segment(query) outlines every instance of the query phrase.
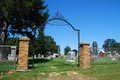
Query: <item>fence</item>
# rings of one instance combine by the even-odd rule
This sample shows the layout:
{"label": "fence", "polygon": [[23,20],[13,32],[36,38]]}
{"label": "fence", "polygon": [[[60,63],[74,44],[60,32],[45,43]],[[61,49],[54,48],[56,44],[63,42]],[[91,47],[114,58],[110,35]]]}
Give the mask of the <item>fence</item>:
{"label": "fence", "polygon": [[119,61],[120,55],[119,57],[120,52],[120,48],[91,48],[90,51],[91,49],[90,53],[91,51],[91,65],[96,65],[109,64],[115,64],[119,63]]}
{"label": "fence", "polygon": [[16,48],[17,50],[16,46],[0,45],[0,70],[14,69],[13,68],[15,69],[16,61]]}

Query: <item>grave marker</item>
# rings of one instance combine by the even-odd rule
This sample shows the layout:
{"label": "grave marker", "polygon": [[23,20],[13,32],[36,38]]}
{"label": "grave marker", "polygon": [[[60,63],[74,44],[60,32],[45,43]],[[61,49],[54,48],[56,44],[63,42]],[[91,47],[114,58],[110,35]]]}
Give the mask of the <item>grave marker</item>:
{"label": "grave marker", "polygon": [[113,58],[111,59],[114,61],[117,59]]}
{"label": "grave marker", "polygon": [[76,60],[75,56],[75,52],[73,52],[69,51],[67,54],[67,60],[65,61],[71,62],[75,62],[75,58]]}

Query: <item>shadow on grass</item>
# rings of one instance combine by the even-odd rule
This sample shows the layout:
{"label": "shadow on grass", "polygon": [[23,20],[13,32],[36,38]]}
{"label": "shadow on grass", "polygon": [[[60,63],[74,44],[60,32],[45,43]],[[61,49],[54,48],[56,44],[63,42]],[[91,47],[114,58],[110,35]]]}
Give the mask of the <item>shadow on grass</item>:
{"label": "shadow on grass", "polygon": [[117,64],[117,62],[107,62],[99,63],[95,62],[97,63],[93,62],[95,63],[91,63],[91,65],[106,65]]}
{"label": "shadow on grass", "polygon": [[[45,63],[51,61],[47,59],[34,59],[34,64],[39,63]],[[33,61],[33,59],[28,59],[28,65],[32,65]],[[28,66],[28,69],[32,69],[32,66]],[[37,67],[34,67],[35,70]]]}

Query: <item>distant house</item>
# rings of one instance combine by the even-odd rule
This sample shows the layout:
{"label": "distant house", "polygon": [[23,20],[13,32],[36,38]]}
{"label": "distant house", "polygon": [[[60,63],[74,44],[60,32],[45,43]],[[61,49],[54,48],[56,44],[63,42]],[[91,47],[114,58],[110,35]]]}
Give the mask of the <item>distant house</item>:
{"label": "distant house", "polygon": [[106,57],[106,52],[102,51],[100,51],[99,56],[100,57]]}
{"label": "distant house", "polygon": [[51,57],[59,57],[61,55],[57,53],[53,53],[53,56]]}

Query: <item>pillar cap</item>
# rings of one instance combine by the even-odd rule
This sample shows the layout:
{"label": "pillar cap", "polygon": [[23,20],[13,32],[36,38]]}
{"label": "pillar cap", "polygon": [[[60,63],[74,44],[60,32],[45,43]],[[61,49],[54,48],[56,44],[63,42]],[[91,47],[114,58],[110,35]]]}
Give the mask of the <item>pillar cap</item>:
{"label": "pillar cap", "polygon": [[27,41],[31,40],[27,37],[20,37],[19,40],[23,40]]}
{"label": "pillar cap", "polygon": [[90,43],[86,41],[84,41],[79,44],[81,45],[90,45]]}

